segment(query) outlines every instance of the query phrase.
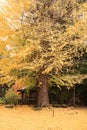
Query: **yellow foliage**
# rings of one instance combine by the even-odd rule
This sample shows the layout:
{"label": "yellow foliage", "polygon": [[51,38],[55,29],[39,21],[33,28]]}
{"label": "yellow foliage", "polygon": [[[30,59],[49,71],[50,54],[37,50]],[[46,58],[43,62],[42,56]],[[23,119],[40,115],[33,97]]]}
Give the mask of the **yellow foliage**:
{"label": "yellow foliage", "polygon": [[[54,67],[56,71],[56,72],[60,71],[62,68],[63,64],[72,64],[72,62],[68,62],[68,60],[72,60],[73,55],[75,56],[79,56],[78,51],[77,51],[79,46],[83,47],[82,46],[82,45],[87,38],[87,3],[83,4],[79,11],[75,12],[77,10],[73,10],[69,15],[67,12],[67,5],[71,6],[71,5],[75,6],[75,0],[74,1],[66,0],[62,2],[63,1],[56,1],[48,7],[46,4],[44,7],[44,2],[42,1],[41,3],[36,1],[32,5],[32,1],[28,0],[7,0],[7,4],[5,4],[1,10],[0,15],[0,53],[1,55],[2,53],[4,58],[0,60],[0,67],[2,71],[1,73],[10,75],[10,71],[13,69],[19,69],[17,70],[27,69],[31,70],[40,71],[40,70],[44,73],[49,73]],[[11,50],[5,49],[5,48],[7,44],[11,47]],[[60,24],[61,20],[61,19],[66,20],[65,24]],[[81,16],[82,12],[85,15]],[[22,15],[26,15],[26,17],[24,16]],[[63,29],[65,26],[65,30]]]}

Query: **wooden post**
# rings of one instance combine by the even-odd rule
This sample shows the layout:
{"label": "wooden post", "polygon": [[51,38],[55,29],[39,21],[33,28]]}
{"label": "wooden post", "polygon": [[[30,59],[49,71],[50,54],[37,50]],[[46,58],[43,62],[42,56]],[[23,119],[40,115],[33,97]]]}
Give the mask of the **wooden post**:
{"label": "wooden post", "polygon": [[53,108],[53,112],[52,116],[54,117],[54,105]]}

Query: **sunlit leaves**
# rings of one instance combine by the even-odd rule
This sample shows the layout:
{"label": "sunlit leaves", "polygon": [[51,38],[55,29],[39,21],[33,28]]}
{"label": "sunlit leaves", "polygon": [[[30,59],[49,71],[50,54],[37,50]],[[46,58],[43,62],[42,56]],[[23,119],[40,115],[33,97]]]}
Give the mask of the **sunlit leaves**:
{"label": "sunlit leaves", "polygon": [[[75,0],[73,1],[68,0],[58,1],[42,1],[38,0],[38,1],[34,0],[29,3],[29,1],[27,0],[7,0],[7,3],[4,5],[3,10],[0,14],[0,25],[1,29],[0,34],[0,51],[5,57],[5,58],[1,60],[1,64],[0,66],[2,69],[4,73],[10,74],[11,70],[15,69],[22,70],[27,69],[31,71],[35,71],[38,73],[48,73],[55,69],[55,73],[57,74],[62,71],[63,66],[73,66],[75,59],[75,57],[78,58],[83,55],[83,52],[84,44],[87,38],[87,24],[86,20],[87,12],[87,3],[79,5]],[[4,49],[7,44],[11,49]],[[84,20],[81,16],[81,13],[84,13]]]}

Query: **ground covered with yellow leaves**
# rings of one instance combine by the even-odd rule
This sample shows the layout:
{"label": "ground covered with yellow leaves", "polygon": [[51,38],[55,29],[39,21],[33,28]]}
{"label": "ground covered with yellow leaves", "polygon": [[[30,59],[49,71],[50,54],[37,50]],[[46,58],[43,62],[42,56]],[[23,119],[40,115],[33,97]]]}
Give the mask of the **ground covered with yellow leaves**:
{"label": "ground covered with yellow leaves", "polygon": [[38,110],[31,108],[33,107],[25,106],[18,106],[15,108],[5,108],[5,106],[0,106],[0,130],[87,130],[87,108],[75,108],[71,107],[65,108],[54,108],[54,117],[53,114],[53,108],[47,109],[48,108],[44,108],[43,110]]}

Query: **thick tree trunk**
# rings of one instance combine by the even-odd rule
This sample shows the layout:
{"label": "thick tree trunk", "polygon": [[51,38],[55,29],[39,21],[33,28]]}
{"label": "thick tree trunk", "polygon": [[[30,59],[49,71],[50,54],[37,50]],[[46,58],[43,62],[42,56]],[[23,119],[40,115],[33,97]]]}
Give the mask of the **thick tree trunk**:
{"label": "thick tree trunk", "polygon": [[41,83],[41,87],[38,87],[38,94],[37,105],[40,107],[48,107],[49,105],[48,91],[48,83],[47,74],[42,74],[41,77],[40,81]]}

